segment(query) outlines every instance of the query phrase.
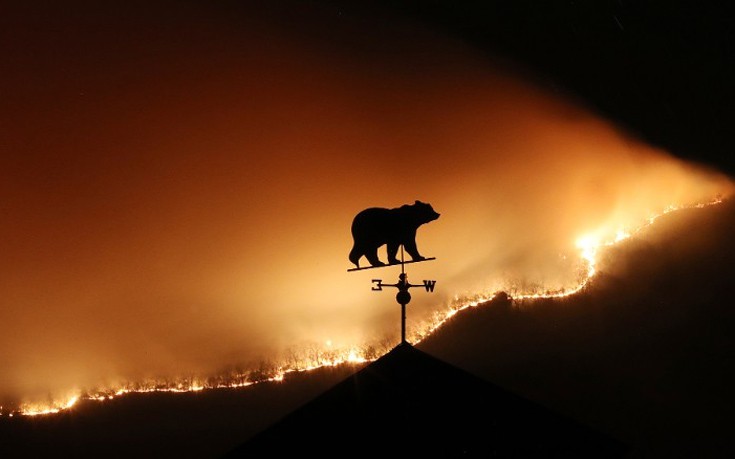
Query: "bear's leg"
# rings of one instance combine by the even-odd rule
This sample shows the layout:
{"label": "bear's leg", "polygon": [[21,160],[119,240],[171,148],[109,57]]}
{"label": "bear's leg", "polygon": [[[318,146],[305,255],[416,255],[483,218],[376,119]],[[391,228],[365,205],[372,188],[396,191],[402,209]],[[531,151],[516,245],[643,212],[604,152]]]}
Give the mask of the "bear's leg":
{"label": "bear's leg", "polygon": [[415,232],[413,237],[405,241],[404,246],[405,250],[411,255],[413,261],[420,261],[425,259],[425,257],[421,256],[418,251],[415,239]]}
{"label": "bear's leg", "polygon": [[386,264],[381,261],[380,260],[378,256],[378,247],[374,247],[367,250],[366,249],[365,255],[368,260],[372,266],[383,266]]}
{"label": "bear's leg", "polygon": [[391,264],[396,264],[400,262],[401,261],[397,259],[397,253],[400,246],[400,244],[398,243],[388,243],[387,247],[388,263]]}
{"label": "bear's leg", "polygon": [[363,254],[359,250],[357,246],[355,244],[349,254],[349,259],[358,269],[359,267],[359,261]]}

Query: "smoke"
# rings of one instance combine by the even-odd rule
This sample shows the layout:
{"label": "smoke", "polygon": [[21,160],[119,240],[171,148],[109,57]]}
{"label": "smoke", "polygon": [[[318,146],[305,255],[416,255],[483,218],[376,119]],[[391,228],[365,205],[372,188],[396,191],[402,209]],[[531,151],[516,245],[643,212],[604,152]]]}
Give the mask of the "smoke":
{"label": "smoke", "polygon": [[395,268],[349,273],[350,223],[356,212],[371,206],[395,207],[418,199],[432,204],[442,217],[418,230],[419,251],[438,260],[410,266],[409,280],[436,279],[436,292],[413,291],[408,316],[425,317],[460,296],[504,288],[555,289],[572,287],[579,277],[580,261],[574,241],[588,233],[603,238],[637,225],[668,206],[688,204],[731,193],[730,179],[699,165],[686,163],[629,135],[575,103],[546,92],[474,54],[471,49],[419,24],[374,12],[375,20],[325,7],[292,11],[255,7],[144,6],[132,3],[125,6],[91,5],[28,12],[21,5],[7,21],[6,67],[0,80],[9,91],[3,103],[0,166],[0,293],[0,400],[34,398],[129,380],[214,373],[235,365],[254,365],[300,347],[363,345],[385,337],[398,341],[399,311],[391,291],[371,292],[371,279],[398,280]]}

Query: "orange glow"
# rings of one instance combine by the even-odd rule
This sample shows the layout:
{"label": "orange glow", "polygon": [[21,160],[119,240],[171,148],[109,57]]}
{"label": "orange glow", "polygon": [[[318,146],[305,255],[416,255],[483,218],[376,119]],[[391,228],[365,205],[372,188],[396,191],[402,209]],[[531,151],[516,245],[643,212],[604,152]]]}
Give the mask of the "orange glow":
{"label": "orange glow", "polygon": [[[685,161],[640,140],[586,108],[537,87],[462,44],[414,24],[387,21],[376,38],[365,24],[345,24],[355,35],[330,43],[255,11],[238,21],[212,11],[166,18],[166,29],[158,21],[136,22],[135,13],[91,21],[59,5],[59,13],[7,28],[8,47],[19,46],[0,74],[7,110],[0,161],[0,292],[0,369],[0,415],[55,413],[85,400],[103,401],[132,392],[185,392],[282,380],[290,372],[373,360],[397,344],[400,332],[397,307],[391,296],[370,291],[374,271],[349,273],[350,222],[357,211],[372,206],[393,207],[419,199],[432,205],[443,217],[418,231],[419,250],[436,261],[411,265],[410,280],[437,279],[434,293],[416,292],[408,309],[408,340],[417,343],[463,309],[480,305],[502,290],[519,299],[558,297],[580,291],[596,273],[596,258],[604,246],[624,239],[666,212],[731,197],[734,182],[713,168]],[[394,283],[399,272],[386,268],[376,275]],[[356,53],[355,49],[392,51]]]}
{"label": "orange glow", "polygon": [[[327,340],[324,344],[326,351],[314,360],[305,360],[288,364],[284,363],[269,376],[253,381],[242,381],[254,375],[255,370],[240,375],[227,377],[216,383],[201,381],[175,382],[152,382],[121,388],[100,389],[92,394],[76,394],[63,401],[56,401],[49,403],[26,403],[13,410],[4,410],[0,405],[0,416],[13,416],[17,414],[28,416],[54,414],[73,408],[78,401],[85,400],[102,402],[131,393],[172,392],[184,393],[225,388],[243,388],[258,383],[283,381],[287,373],[308,371],[331,366],[368,363],[388,351],[390,347],[386,346],[376,353],[374,349],[361,348],[333,349],[331,340]],[[580,258],[587,266],[586,274],[574,288],[562,291],[541,293],[519,293],[513,296],[515,300],[528,300],[566,297],[576,294],[587,286],[596,273],[595,267],[597,251],[618,243],[653,224],[658,217],[679,209],[677,206],[669,206],[659,215],[651,217],[641,226],[629,233],[621,230],[615,233],[615,237],[609,240],[600,240],[596,235],[586,235],[576,239]],[[455,298],[451,307],[443,313],[435,313],[432,320],[411,331],[409,341],[416,344],[429,336],[457,314],[466,309],[488,304],[494,299],[495,294],[488,296],[479,295],[472,298]],[[708,202],[696,204],[692,207],[701,208],[722,203],[720,198]],[[369,351],[374,355],[368,356]]]}

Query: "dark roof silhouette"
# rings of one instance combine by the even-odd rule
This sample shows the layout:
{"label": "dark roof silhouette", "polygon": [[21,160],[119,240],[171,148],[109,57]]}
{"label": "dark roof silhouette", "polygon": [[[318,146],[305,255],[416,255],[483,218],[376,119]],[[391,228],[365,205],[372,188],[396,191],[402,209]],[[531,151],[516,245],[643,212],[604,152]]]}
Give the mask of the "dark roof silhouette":
{"label": "dark roof silhouette", "polygon": [[620,458],[627,452],[627,447],[614,439],[431,356],[407,343],[402,343],[383,356],[291,413],[225,455],[227,459],[250,457],[285,457],[278,454],[316,454],[320,457],[362,457],[403,454],[439,457],[547,458],[551,457]]}

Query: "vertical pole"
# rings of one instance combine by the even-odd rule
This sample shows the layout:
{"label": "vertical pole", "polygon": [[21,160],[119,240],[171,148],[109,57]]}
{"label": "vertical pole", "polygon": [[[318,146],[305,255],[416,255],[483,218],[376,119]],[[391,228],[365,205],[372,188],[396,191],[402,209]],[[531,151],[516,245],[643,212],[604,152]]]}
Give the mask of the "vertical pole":
{"label": "vertical pole", "polygon": [[401,342],[402,344],[406,343],[406,330],[405,332],[406,326],[405,327],[406,319],[406,304],[402,302],[401,307],[402,320],[401,337]]}
{"label": "vertical pole", "polygon": [[[406,303],[401,301],[401,344],[406,343]],[[404,248],[401,244],[401,274],[399,282],[406,283],[405,269],[404,258]],[[401,290],[401,287],[398,288]]]}

